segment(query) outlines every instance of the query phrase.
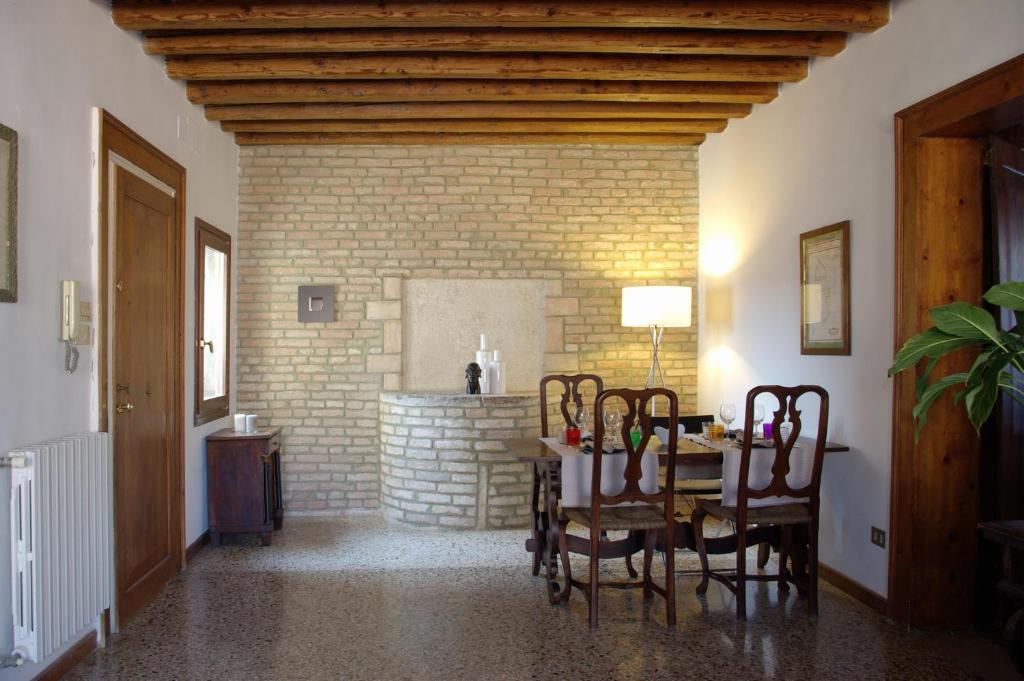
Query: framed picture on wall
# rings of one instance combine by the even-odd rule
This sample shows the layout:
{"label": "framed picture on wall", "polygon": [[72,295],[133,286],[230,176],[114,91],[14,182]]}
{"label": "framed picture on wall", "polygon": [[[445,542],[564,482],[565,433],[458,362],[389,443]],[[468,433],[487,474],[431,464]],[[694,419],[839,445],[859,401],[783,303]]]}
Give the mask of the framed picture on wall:
{"label": "framed picture on wall", "polygon": [[849,237],[850,221],[845,221],[800,234],[801,322],[801,355],[851,355],[850,317],[850,254]]}
{"label": "framed picture on wall", "polygon": [[17,258],[16,219],[17,197],[17,132],[0,124],[0,302],[17,302]]}

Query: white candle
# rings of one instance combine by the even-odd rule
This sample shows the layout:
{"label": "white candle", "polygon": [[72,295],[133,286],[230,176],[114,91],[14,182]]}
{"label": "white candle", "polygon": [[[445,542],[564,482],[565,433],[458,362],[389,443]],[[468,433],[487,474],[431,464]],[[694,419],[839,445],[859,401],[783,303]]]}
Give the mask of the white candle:
{"label": "white candle", "polygon": [[257,415],[253,414],[247,414],[245,417],[245,429],[247,433],[253,433],[257,431],[256,423],[257,419]]}
{"label": "white candle", "polygon": [[246,428],[246,413],[234,414],[234,430],[237,432],[245,432]]}

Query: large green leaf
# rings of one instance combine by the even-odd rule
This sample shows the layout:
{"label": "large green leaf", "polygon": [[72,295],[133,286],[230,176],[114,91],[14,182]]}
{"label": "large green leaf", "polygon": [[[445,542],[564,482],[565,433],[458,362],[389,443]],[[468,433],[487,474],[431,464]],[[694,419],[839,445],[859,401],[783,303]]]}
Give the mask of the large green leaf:
{"label": "large green leaf", "polygon": [[930,310],[931,319],[940,330],[952,336],[977,340],[988,340],[999,343],[996,323],[992,315],[982,308],[963,302],[956,302],[943,306],[934,308]]}
{"label": "large green leaf", "polygon": [[1015,311],[1024,311],[1024,282],[1008,282],[1010,283],[999,284],[992,287],[984,294],[984,299],[991,304],[1000,306]]}
{"label": "large green leaf", "polygon": [[1008,374],[1005,370],[1009,361],[1009,352],[996,347],[983,352],[973,366],[966,379],[967,391],[964,396],[965,408],[974,427],[978,432],[987,420],[998,399],[1001,379]]}
{"label": "large green leaf", "polygon": [[970,420],[976,431],[980,432],[980,429],[988,419],[994,406],[998,399],[999,390],[998,373],[990,381],[987,376],[974,388],[969,391],[965,397],[965,406]]}
{"label": "large green leaf", "polygon": [[915,393],[918,400],[920,399],[929,384],[931,374],[940,358],[938,357],[932,357],[927,364],[925,369],[918,377],[915,382]]}
{"label": "large green leaf", "polygon": [[927,421],[927,414],[932,405],[946,389],[959,385],[963,385],[967,377],[967,373],[956,373],[947,376],[930,385],[922,394],[912,411],[913,416],[916,422],[915,439],[919,438],[921,432]]}
{"label": "large green leaf", "polygon": [[978,339],[957,337],[933,328],[911,337],[896,354],[893,365],[887,373],[891,376],[913,366],[923,357],[938,358],[956,349],[980,343]]}
{"label": "large green leaf", "polygon": [[997,347],[992,347],[979,354],[969,372],[965,382],[969,390],[978,386],[982,381],[986,379],[986,375],[993,375],[993,367],[996,374],[1005,367],[1009,360],[1009,353]]}

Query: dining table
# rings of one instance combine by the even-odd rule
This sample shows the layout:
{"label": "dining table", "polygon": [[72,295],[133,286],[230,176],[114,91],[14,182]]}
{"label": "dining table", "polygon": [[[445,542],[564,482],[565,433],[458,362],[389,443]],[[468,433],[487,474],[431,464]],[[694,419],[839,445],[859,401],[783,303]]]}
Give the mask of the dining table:
{"label": "dining table", "polygon": [[[558,556],[557,533],[552,533],[552,516],[557,513],[561,499],[560,478],[562,456],[550,438],[533,437],[506,440],[502,443],[518,461],[529,464],[533,471],[533,486],[531,535],[525,542],[526,551],[533,555],[533,575],[538,575],[543,568],[550,603],[558,603],[561,586],[558,582]],[[676,461],[677,470],[690,466],[722,465],[724,459],[723,448],[738,446],[738,441],[730,438],[714,441],[707,441],[695,436],[679,437],[677,442]],[[758,545],[758,567],[764,567],[769,557],[770,547],[778,548],[780,537],[775,526],[758,526],[747,531],[747,545]],[[804,592],[802,582],[806,581],[806,542],[798,531],[794,537],[794,544],[791,555],[793,576],[800,593]],[[696,550],[696,538],[689,520],[675,522],[675,549]],[[735,553],[737,546],[736,536],[705,537],[708,554],[714,555]],[[824,448],[827,454],[850,452],[849,446],[827,441]],[[660,465],[666,465],[668,456],[664,444],[660,443],[652,451],[658,455]],[[813,438],[799,437],[796,445],[813,450],[816,443]]]}

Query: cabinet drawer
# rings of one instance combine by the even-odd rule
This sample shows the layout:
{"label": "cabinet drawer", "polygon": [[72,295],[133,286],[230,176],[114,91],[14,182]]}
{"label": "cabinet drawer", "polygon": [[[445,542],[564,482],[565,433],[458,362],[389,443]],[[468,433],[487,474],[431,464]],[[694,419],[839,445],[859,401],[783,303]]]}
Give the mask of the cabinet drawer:
{"label": "cabinet drawer", "polygon": [[281,443],[281,434],[276,434],[269,439],[268,446],[268,453],[272,453],[280,449]]}

